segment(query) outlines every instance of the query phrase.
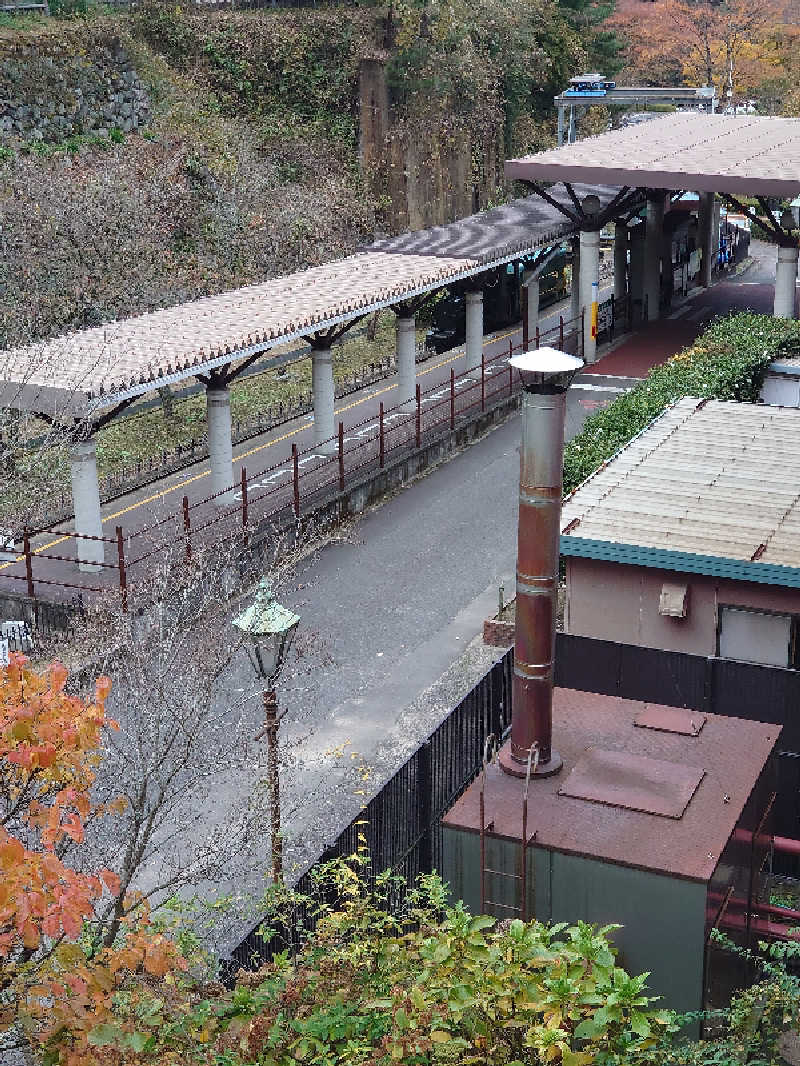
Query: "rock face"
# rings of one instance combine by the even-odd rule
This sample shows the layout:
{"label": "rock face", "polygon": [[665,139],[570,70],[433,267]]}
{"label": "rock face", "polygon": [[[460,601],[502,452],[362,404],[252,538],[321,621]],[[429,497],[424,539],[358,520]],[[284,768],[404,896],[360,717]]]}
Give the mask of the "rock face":
{"label": "rock face", "polygon": [[0,145],[34,141],[58,142],[77,134],[106,135],[115,128],[124,133],[145,127],[151,118],[149,98],[127,54],[115,37],[84,42],[66,37],[44,36],[34,41],[0,41]]}

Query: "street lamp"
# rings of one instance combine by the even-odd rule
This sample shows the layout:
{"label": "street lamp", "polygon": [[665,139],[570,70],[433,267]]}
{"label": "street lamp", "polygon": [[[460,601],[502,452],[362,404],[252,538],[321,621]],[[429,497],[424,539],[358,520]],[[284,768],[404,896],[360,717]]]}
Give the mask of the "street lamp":
{"label": "street lamp", "polygon": [[280,825],[280,803],[278,757],[278,707],[274,685],[294,637],[300,620],[299,616],[275,601],[267,578],[262,578],[253,604],[234,620],[233,624],[246,638],[245,646],[256,674],[264,685],[263,698],[265,726],[255,739],[267,736],[267,776],[269,792],[271,831],[272,872],[273,883],[282,880],[282,843]]}

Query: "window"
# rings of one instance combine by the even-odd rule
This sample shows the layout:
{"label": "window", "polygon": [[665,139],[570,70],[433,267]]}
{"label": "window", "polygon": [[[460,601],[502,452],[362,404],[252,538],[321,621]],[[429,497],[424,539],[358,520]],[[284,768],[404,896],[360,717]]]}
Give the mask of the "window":
{"label": "window", "polygon": [[798,620],[790,615],[755,611],[744,608],[720,606],[719,613],[718,649],[721,657],[759,664],[796,668],[797,624]]}

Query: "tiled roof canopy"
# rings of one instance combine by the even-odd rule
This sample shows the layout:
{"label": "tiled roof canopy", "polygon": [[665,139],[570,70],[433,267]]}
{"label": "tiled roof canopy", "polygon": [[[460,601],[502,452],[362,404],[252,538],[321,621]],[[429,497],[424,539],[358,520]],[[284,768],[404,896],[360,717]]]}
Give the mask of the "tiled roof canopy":
{"label": "tiled roof canopy", "polygon": [[751,116],[731,116],[690,113],[675,113],[520,159],[506,161],[505,177],[535,181],[602,182],[656,189],[685,190],[792,198],[800,192],[800,119]]}
{"label": "tiled roof canopy", "polygon": [[[0,352],[0,405],[39,411],[54,417],[83,416],[169,383],[174,383],[290,341],[468,277],[563,238],[576,228],[554,207],[534,195],[454,223],[383,241],[345,259],[258,284],[57,338],[36,347]],[[618,189],[592,189],[608,204]],[[555,197],[571,207],[569,196],[562,187]],[[589,188],[575,191],[584,196]]]}
{"label": "tiled roof canopy", "polygon": [[671,407],[565,501],[562,520],[562,543],[568,555],[570,541],[594,541],[734,560],[751,564],[752,571],[772,566],[796,568],[800,562],[800,409],[685,398]]}

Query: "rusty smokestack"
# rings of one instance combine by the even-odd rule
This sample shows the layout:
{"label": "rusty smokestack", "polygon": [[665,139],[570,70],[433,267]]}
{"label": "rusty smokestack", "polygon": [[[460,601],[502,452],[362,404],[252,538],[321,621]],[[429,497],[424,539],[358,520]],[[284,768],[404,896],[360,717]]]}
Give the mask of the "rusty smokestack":
{"label": "rusty smokestack", "polygon": [[552,690],[559,561],[559,543],[563,469],[564,433],[567,389],[575,373],[583,366],[583,360],[551,348],[543,348],[513,357],[509,363],[520,372],[523,388],[516,593],[515,651],[511,739],[500,751],[499,760],[505,772],[524,777],[531,748],[538,750],[537,775],[544,776],[558,772],[563,762],[552,746]]}

